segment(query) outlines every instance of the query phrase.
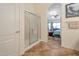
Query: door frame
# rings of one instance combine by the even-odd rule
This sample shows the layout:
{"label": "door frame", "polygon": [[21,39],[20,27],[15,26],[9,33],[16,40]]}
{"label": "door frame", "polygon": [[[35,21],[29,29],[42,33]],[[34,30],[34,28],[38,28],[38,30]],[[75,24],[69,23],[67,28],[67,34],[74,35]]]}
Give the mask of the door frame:
{"label": "door frame", "polygon": [[[60,44],[62,46],[62,5],[64,5],[62,3],[59,4],[61,5],[61,9],[60,8],[61,16],[60,16],[60,29],[61,29],[60,36],[61,36],[61,41]],[[48,33],[48,15],[46,17],[47,18],[47,39],[48,39],[48,34],[50,34]],[[51,5],[53,5],[53,4],[49,4],[49,6],[48,5],[47,12],[50,11],[48,10],[50,8]],[[48,13],[47,13],[48,14]]]}

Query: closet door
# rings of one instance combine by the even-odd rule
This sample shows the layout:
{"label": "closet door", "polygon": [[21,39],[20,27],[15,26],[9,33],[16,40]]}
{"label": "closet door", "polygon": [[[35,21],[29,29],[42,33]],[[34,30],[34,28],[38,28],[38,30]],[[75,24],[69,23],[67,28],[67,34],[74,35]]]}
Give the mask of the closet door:
{"label": "closet door", "polygon": [[29,13],[25,11],[24,13],[25,17],[25,35],[24,33],[25,37],[25,42],[24,40],[25,44],[25,48],[29,46],[30,34],[30,14]]}
{"label": "closet door", "polygon": [[38,18],[37,22],[37,26],[38,36],[38,40],[42,39],[41,38],[41,20],[40,16],[37,16],[37,20]]}
{"label": "closet door", "polygon": [[37,27],[37,20],[38,20],[36,15],[32,14],[30,14],[30,44],[32,44],[38,40]]}
{"label": "closet door", "polygon": [[19,10],[17,6],[15,5],[17,4],[11,4],[3,3],[5,4],[1,3],[0,6],[0,55],[4,56],[3,55],[9,56],[12,55],[13,56],[14,55],[18,55],[19,53]]}
{"label": "closet door", "polygon": [[[37,28],[40,27],[40,25],[38,20],[40,20],[38,16],[30,12],[27,11],[25,11],[25,48],[28,47],[30,45],[36,42],[36,41],[38,41],[38,37],[40,38],[40,35],[38,34],[40,32],[40,28]],[[38,29],[39,29],[39,30]],[[39,31],[39,32],[38,32]],[[39,35],[39,36],[38,36]]]}

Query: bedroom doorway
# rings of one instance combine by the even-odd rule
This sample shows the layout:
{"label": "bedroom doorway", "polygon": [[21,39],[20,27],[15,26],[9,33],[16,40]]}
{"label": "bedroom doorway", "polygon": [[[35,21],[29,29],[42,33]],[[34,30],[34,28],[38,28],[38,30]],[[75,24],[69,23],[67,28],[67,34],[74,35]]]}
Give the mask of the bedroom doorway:
{"label": "bedroom doorway", "polygon": [[61,4],[60,3],[57,3],[53,4],[49,7],[48,12],[48,41],[49,45],[53,48],[57,48],[61,47],[61,25],[60,27],[61,21]]}

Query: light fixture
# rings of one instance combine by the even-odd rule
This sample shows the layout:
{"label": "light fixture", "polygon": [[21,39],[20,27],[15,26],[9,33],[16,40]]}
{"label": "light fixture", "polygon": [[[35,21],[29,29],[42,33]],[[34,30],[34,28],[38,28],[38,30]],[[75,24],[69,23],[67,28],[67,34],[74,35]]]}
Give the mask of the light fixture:
{"label": "light fixture", "polygon": [[53,10],[49,12],[49,15],[57,15],[57,11]]}
{"label": "light fixture", "polygon": [[55,17],[53,16],[50,17],[53,19],[55,19]]}

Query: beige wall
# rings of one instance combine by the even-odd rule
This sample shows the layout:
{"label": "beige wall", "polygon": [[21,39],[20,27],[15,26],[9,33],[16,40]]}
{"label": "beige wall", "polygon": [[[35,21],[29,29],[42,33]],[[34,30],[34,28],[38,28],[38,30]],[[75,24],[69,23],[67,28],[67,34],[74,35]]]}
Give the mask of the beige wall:
{"label": "beige wall", "polygon": [[19,17],[20,20],[20,54],[21,56],[24,52],[23,53],[24,47],[24,4],[20,4],[19,6],[20,10],[19,8],[20,12],[20,16],[19,14],[20,18]]}
{"label": "beige wall", "polygon": [[[79,21],[79,17],[69,18],[65,18],[65,4],[62,4],[62,20],[61,21],[62,25],[61,23],[62,30],[61,37],[62,35],[61,42],[63,44],[60,44],[64,47],[73,49],[78,50],[79,50],[79,46],[78,48],[79,42],[79,35],[78,37],[79,33],[79,29],[74,30],[76,29],[72,30],[68,29],[67,22],[70,21]],[[48,36],[47,23],[47,18],[48,6],[49,8],[51,4],[44,4],[40,3],[42,4],[38,3],[40,4],[25,4],[25,9],[32,12],[37,14],[37,15],[41,16],[41,40],[46,41],[48,40]]]}
{"label": "beige wall", "polygon": [[[79,50],[79,45],[78,47],[79,43],[79,29],[74,30],[76,29],[72,30],[68,29],[68,27],[67,22],[70,21],[79,21],[79,17],[69,18],[65,18],[65,4],[62,4],[62,12],[61,16],[62,14],[61,23],[61,28],[62,26],[61,31],[61,37],[62,35],[61,42],[61,46],[64,47],[73,49],[78,50]],[[41,16],[41,40],[46,41],[48,40],[48,36],[46,35],[48,34],[47,31],[48,33],[47,28],[47,17],[48,7],[52,6],[50,5],[52,4],[35,4],[36,6],[35,7],[38,14],[39,15]]]}
{"label": "beige wall", "polygon": [[41,39],[42,41],[46,41],[46,43],[48,39],[48,35],[47,22],[47,17],[48,7],[52,4],[44,3],[40,3],[36,4],[24,4],[25,8],[25,10],[35,13],[39,16],[41,17]]}
{"label": "beige wall", "polygon": [[20,55],[22,55],[23,54],[25,49],[24,48],[24,42],[25,44],[24,39],[24,27],[25,29],[24,23],[25,25],[24,16],[24,10],[34,13],[35,13],[34,9],[33,4],[29,4],[25,3],[27,4],[19,4],[20,8]]}
{"label": "beige wall", "polygon": [[37,14],[41,16],[41,40],[47,42],[48,38],[48,34],[47,21],[47,17],[48,7],[52,4],[44,3],[38,3],[40,4],[35,4],[34,3]]}
{"label": "beige wall", "polygon": [[62,40],[61,40],[62,42],[62,46],[67,48],[76,49],[74,50],[79,50],[79,29],[68,29],[68,25],[67,22],[72,21],[79,21],[79,17],[67,18],[65,18],[65,4],[63,4],[62,7]]}
{"label": "beige wall", "polygon": [[[27,48],[24,49],[24,42],[25,44],[24,39],[24,33],[25,29],[24,31],[25,28],[24,23],[25,25],[24,16],[24,10],[28,11],[29,12],[34,13],[38,15],[39,15],[36,10],[34,6],[34,4],[30,3],[26,3],[24,4],[20,4],[20,54],[22,55],[24,52],[25,51],[27,50],[39,42],[41,40],[39,40],[33,44],[28,47],[28,46],[27,47]],[[27,44],[26,45],[28,45],[28,43],[27,41]]]}
{"label": "beige wall", "polygon": [[34,4],[32,3],[25,3],[24,6],[25,9],[24,10],[34,13],[36,13],[34,6]]}

